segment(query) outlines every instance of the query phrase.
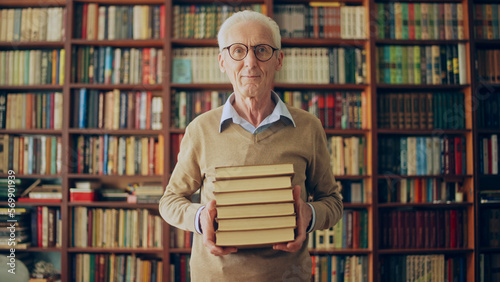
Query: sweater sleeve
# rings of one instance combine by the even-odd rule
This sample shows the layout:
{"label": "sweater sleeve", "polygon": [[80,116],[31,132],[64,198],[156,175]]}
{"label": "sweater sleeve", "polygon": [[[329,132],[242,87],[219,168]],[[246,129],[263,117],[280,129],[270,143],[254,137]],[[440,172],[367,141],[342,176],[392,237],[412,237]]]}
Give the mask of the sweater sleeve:
{"label": "sweater sleeve", "polygon": [[198,161],[196,141],[190,132],[188,127],[182,140],[178,157],[178,161],[175,167],[165,191],[159,203],[159,211],[164,220],[171,225],[181,229],[196,232],[195,223],[196,214],[201,205],[197,203],[193,203],[190,198],[202,186],[202,177]]}
{"label": "sweater sleeve", "polygon": [[343,210],[342,196],[339,190],[339,186],[336,182],[330,164],[330,154],[328,150],[326,136],[320,124],[315,137],[313,155],[308,170],[308,178],[306,185],[309,192],[313,197],[313,201],[309,203],[314,207],[316,215],[315,223],[311,231],[321,229],[327,229],[333,226],[342,218]]}

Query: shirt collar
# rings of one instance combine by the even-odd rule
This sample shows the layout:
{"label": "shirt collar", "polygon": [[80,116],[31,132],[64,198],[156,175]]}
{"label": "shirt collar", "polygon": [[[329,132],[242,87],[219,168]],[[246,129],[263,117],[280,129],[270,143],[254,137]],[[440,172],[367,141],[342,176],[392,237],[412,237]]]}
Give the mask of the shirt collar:
{"label": "shirt collar", "polygon": [[[295,123],[290,113],[285,104],[274,91],[271,91],[271,97],[276,104],[276,105],[272,113],[267,117],[264,120],[258,127],[257,129],[270,123],[272,123],[282,118],[288,119],[293,125],[295,128]],[[234,101],[235,97],[234,91],[228,98],[224,105],[219,128],[219,133],[222,132],[223,125],[226,121],[230,120],[234,123],[240,124],[249,123],[241,117],[236,111],[232,105]]]}

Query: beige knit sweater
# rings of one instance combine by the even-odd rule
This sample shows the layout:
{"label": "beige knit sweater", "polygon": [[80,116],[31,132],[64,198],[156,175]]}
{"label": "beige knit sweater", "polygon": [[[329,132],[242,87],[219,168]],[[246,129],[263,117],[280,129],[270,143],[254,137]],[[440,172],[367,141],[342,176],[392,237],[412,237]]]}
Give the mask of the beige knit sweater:
{"label": "beige knit sweater", "polygon": [[[219,128],[222,106],[200,116],[190,123],[182,140],[178,161],[163,197],[160,201],[159,209],[162,216],[169,224],[178,228],[195,232],[190,265],[192,281],[310,281],[312,265],[306,241],[298,252],[292,253],[272,250],[272,248],[254,249],[241,249],[236,253],[220,257],[210,254],[203,245],[202,236],[196,233],[194,223],[198,208],[214,198],[213,192],[214,168],[218,166],[284,163],[293,163],[295,172],[291,184],[303,187],[301,197],[305,202],[309,194],[315,199],[312,203],[316,213],[316,221],[314,229],[325,229],[335,225],[342,216],[343,208],[341,197],[330,167],[330,155],[327,148],[325,133],[319,120],[308,112],[296,108],[288,107],[297,127],[286,121],[279,121],[266,130],[255,135],[248,132],[236,124],[228,123],[219,134]],[[194,204],[188,198],[201,188],[201,204]]]}

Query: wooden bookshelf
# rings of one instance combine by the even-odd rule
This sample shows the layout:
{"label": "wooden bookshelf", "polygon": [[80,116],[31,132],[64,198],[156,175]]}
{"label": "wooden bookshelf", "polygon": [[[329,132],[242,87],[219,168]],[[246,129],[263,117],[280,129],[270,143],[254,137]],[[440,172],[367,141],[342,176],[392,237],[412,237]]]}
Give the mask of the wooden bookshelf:
{"label": "wooden bookshelf", "polygon": [[[446,258],[462,257],[465,262],[465,281],[480,281],[480,255],[498,252],[498,247],[480,246],[482,216],[485,210],[495,208],[495,204],[481,204],[479,192],[497,183],[500,179],[497,175],[483,175],[479,173],[479,142],[482,137],[500,134],[500,128],[479,128],[475,102],[485,88],[500,96],[500,82],[484,82],[478,78],[478,51],[488,49],[498,49],[500,39],[485,39],[475,37],[474,4],[494,4],[499,2],[477,0],[415,1],[403,0],[399,3],[426,3],[461,4],[463,8],[463,38],[445,39],[408,39],[382,38],[377,35],[378,14],[375,12],[378,4],[391,5],[396,2],[385,0],[340,0],[344,5],[362,7],[364,11],[365,38],[282,38],[282,48],[321,48],[356,47],[364,50],[366,74],[364,83],[325,83],[321,84],[276,82],[273,89],[278,92],[293,91],[326,93],[339,92],[364,92],[367,98],[364,110],[368,121],[364,128],[324,128],[327,136],[364,137],[366,141],[366,171],[361,175],[336,175],[336,180],[342,183],[362,182],[367,196],[362,203],[344,203],[345,210],[367,211],[367,248],[354,249],[350,248],[334,249],[310,248],[311,256],[364,256],[368,260],[366,275],[367,281],[383,281],[380,267],[390,256],[431,255],[442,255]],[[9,0],[0,2],[0,9],[55,7],[65,7],[64,38],[60,41],[28,41],[0,42],[0,51],[65,49],[64,83],[60,85],[0,85],[0,93],[63,92],[63,116],[62,129],[0,129],[0,133],[14,136],[29,135],[40,135],[61,136],[62,143],[61,171],[53,175],[25,174],[15,176],[21,179],[31,180],[40,179],[61,179],[63,198],[61,203],[50,203],[43,206],[57,207],[61,209],[62,232],[61,247],[54,248],[30,247],[18,252],[60,252],[62,281],[70,281],[74,276],[73,265],[77,254],[129,254],[153,256],[163,261],[163,281],[170,281],[171,263],[176,255],[189,255],[191,249],[171,247],[171,227],[163,221],[162,228],[163,235],[161,248],[85,248],[72,246],[72,217],[74,208],[147,209],[158,215],[158,207],[154,204],[132,204],[120,202],[102,202],[78,203],[69,201],[69,188],[78,180],[93,180],[125,187],[129,183],[156,181],[166,187],[173,167],[172,139],[184,133],[184,129],[175,127],[171,111],[175,106],[174,93],[181,91],[189,92],[206,91],[231,92],[232,86],[228,83],[177,83],[172,81],[172,61],[175,49],[188,48],[217,47],[217,40],[213,38],[194,39],[174,37],[173,9],[177,5],[221,5],[237,6],[258,4],[265,8],[267,15],[276,17],[276,7],[284,5],[307,5],[311,2],[332,2],[328,1],[241,0],[235,5],[233,1],[193,0],[186,1],[173,0],[44,0]],[[80,135],[87,136],[109,135],[114,136],[163,138],[163,172],[155,175],[119,175],[79,174],[75,172],[75,138]],[[460,44],[465,46],[466,82],[459,84],[432,84],[390,83],[378,81],[379,69],[379,47],[399,45],[404,47]],[[74,126],[74,101],[78,96],[76,92],[82,88],[105,92],[117,89],[121,92],[136,91],[146,91],[163,98],[162,129],[129,129],[79,128]],[[384,236],[380,226],[382,219],[381,215],[387,211],[408,210],[460,210],[466,212],[468,228],[465,247],[451,248],[381,248],[380,243]],[[386,173],[379,168],[382,156],[379,147],[385,138],[427,137],[428,136],[457,136],[465,138],[465,173],[446,175],[427,174],[417,175],[404,175],[393,172]],[[72,49],[88,47],[103,48],[154,48],[162,50],[164,59],[161,68],[157,70],[161,81],[150,84],[104,83],[80,83],[73,79],[74,68],[79,67],[72,54]],[[87,40],[75,37],[75,28],[78,21],[76,13],[78,6],[94,3],[103,6],[164,5],[166,25],[163,38],[140,39]],[[384,94],[396,92],[406,94],[447,92],[462,93],[464,97],[463,128],[402,129],[379,127],[378,101]],[[458,183],[464,188],[464,202],[380,202],[383,181],[414,181],[418,179]],[[18,203],[28,207],[43,205],[38,203]]]}

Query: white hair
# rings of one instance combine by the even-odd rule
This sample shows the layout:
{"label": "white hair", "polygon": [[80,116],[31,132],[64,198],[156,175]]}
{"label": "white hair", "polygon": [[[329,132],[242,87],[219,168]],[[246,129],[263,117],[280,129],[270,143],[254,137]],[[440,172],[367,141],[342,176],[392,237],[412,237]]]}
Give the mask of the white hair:
{"label": "white hair", "polygon": [[281,39],[280,30],[278,25],[273,19],[258,12],[248,10],[237,12],[224,21],[219,30],[217,38],[219,46],[219,50],[222,51],[222,48],[227,47],[227,34],[231,27],[239,23],[256,22],[260,23],[267,27],[271,32],[272,39],[274,44],[276,48],[281,49]]}

